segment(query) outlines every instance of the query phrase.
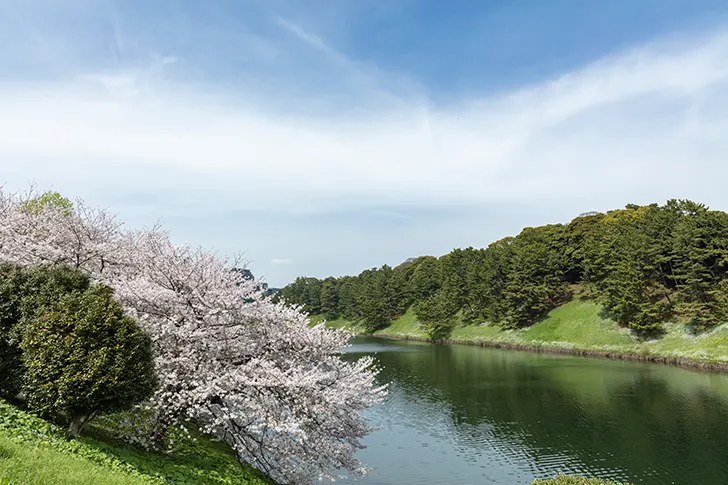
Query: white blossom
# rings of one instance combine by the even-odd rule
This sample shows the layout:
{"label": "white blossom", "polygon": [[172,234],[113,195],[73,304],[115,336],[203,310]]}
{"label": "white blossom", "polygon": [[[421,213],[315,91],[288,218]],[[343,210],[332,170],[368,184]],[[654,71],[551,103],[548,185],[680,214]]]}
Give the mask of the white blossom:
{"label": "white blossom", "polygon": [[88,273],[96,281],[111,285],[127,313],[137,319],[154,340],[156,372],[161,383],[151,402],[161,423],[170,424],[190,419],[206,432],[227,442],[243,461],[250,463],[282,483],[309,483],[319,479],[336,479],[339,473],[364,474],[366,470],[353,454],[362,446],[360,440],[371,430],[360,412],[382,400],[387,390],[375,382],[377,370],[369,357],[350,362],[340,359],[340,350],[347,345],[350,333],[318,325],[312,328],[301,309],[274,302],[264,296],[260,281],[246,280],[232,270],[240,262],[226,260],[209,251],[173,244],[168,234],[159,227],[138,231],[128,231],[104,210],[92,210],[78,200],[71,211],[52,206],[32,211],[24,210],[24,197],[0,193],[0,261],[28,265],[68,265]]}

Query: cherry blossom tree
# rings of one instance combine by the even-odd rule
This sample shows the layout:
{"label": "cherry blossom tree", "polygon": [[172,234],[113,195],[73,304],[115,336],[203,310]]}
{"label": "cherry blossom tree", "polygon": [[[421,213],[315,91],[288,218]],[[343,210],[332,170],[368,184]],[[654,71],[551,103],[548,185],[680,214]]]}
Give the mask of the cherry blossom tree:
{"label": "cherry blossom tree", "polygon": [[160,226],[138,231],[126,230],[108,211],[91,209],[78,200],[69,211],[67,204],[29,204],[37,195],[11,196],[0,191],[0,261],[27,265],[64,264],[88,272],[94,280],[113,287],[126,312],[138,320],[154,341],[156,370],[160,385],[151,402],[156,414],[155,438],[160,439],[168,426],[188,419],[198,424],[204,432],[227,442],[242,460],[253,465],[281,483],[309,483],[319,479],[334,479],[341,473],[360,475],[367,471],[353,455],[370,429],[361,413],[385,397],[386,387],[375,384],[377,370],[369,357],[347,362],[338,355],[351,336],[348,332],[310,325],[307,316],[297,307],[290,307],[265,297],[261,282],[244,278],[232,268],[240,267],[240,259],[229,260],[204,249],[175,244]]}

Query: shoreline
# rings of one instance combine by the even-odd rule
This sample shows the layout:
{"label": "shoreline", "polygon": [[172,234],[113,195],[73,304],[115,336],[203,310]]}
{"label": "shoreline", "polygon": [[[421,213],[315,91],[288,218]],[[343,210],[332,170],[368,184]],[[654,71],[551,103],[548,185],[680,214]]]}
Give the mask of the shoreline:
{"label": "shoreline", "polygon": [[401,334],[389,334],[376,332],[372,334],[355,333],[355,335],[370,336],[395,340],[408,340],[438,344],[461,345],[510,350],[567,355],[589,358],[600,358],[604,359],[654,363],[708,372],[721,373],[728,373],[728,362],[720,362],[648,353],[643,354],[637,353],[561,347],[480,340],[447,339],[439,340],[434,340],[423,337]]}

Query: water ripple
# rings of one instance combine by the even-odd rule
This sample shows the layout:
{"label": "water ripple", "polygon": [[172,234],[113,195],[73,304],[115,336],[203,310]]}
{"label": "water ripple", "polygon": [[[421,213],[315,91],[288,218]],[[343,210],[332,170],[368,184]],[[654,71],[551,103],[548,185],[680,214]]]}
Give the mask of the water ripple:
{"label": "water ripple", "polygon": [[561,473],[585,475],[650,485],[677,484],[728,484],[728,403],[728,377],[706,375],[669,367],[455,346],[443,346],[365,338],[347,349],[349,359],[371,353],[382,367],[381,382],[391,382],[390,394],[383,404],[367,412],[373,426],[382,428],[364,439],[368,448],[357,454],[362,461],[376,470],[358,482],[364,484],[475,484],[518,485]]}

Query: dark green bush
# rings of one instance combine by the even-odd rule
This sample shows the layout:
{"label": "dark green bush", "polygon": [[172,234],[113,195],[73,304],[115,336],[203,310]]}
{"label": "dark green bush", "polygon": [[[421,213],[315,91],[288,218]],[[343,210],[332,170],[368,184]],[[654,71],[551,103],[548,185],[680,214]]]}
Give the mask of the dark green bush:
{"label": "dark green bush", "polygon": [[1,265],[0,270],[0,396],[13,398],[19,393],[24,372],[20,344],[22,332],[21,324],[33,317],[37,311],[56,301],[60,295],[87,290],[91,284],[89,278],[81,273],[65,267],[55,268],[51,267],[23,268],[13,265]]}
{"label": "dark green bush", "polygon": [[16,267],[9,265],[1,265],[0,270],[0,396],[13,397],[19,394],[22,374],[22,362],[18,336],[16,334],[16,327],[20,319],[21,306],[20,302],[22,293],[21,288],[25,279],[25,274]]}
{"label": "dark green bush", "polygon": [[30,409],[51,420],[68,423],[71,435],[77,435],[85,423],[96,414],[124,410],[149,397],[153,391],[155,382],[150,338],[144,334],[134,320],[124,315],[121,305],[114,299],[112,288],[97,284],[83,291],[74,291],[59,295],[53,302],[47,301],[23,324],[21,345],[25,370],[22,389]]}

